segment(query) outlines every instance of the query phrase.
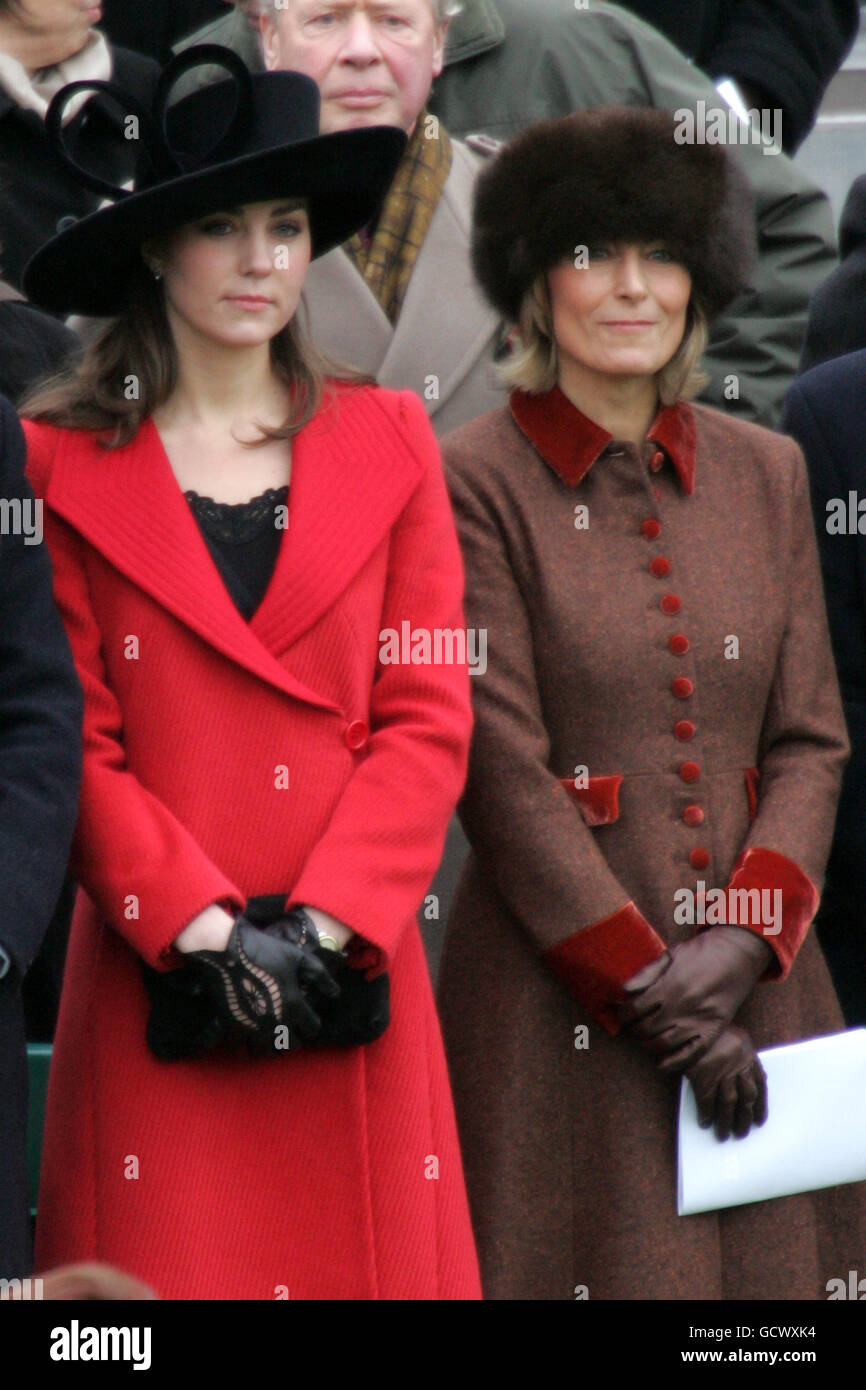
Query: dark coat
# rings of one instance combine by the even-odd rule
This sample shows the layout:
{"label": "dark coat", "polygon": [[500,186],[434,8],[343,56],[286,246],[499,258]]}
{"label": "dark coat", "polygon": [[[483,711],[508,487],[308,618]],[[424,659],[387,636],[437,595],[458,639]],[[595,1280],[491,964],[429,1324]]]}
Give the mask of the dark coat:
{"label": "dark coat", "polygon": [[[643,448],[615,443],[557,392],[546,398],[514,396],[511,409],[485,416],[445,439],[443,451],[466,567],[466,624],[487,632],[487,670],[473,680],[474,736],[461,815],[472,849],[449,921],[440,979],[440,1006],[486,1296],[567,1300],[583,1285],[591,1298],[822,1298],[827,1279],[858,1265],[866,1240],[866,1187],[844,1188],[683,1218],[676,1215],[675,1146],[678,1089],[627,1036],[611,1034],[609,1008],[623,982],[664,947],[695,933],[674,919],[676,890],[728,887],[743,852],[759,869],[760,886],[782,888],[784,911],[779,935],[766,935],[777,961],[737,1016],[758,1048],[841,1030],[842,1017],[816,939],[806,932],[822,879],[847,745],[827,630],[804,462],[794,442],[700,406],[663,411]],[[588,769],[588,787],[572,794],[578,768]]]}
{"label": "dark coat", "polygon": [[[55,317],[34,308],[0,281],[0,393],[16,406],[37,382],[60,368],[66,360],[80,351],[80,339]],[[43,944],[23,984],[26,1035],[28,1040],[52,1041],[61,991],[63,965],[74,891],[71,881],[66,880],[56,910],[47,926]]]}
{"label": "dark coat", "polygon": [[149,0],[146,4],[132,3],[128,0],[102,0],[103,17],[98,26],[111,42],[150,56],[162,64],[170,60],[172,46],[202,24],[225,15],[227,7],[224,0]]}
{"label": "dark coat", "polygon": [[4,300],[0,291],[0,392],[16,406],[27,391],[41,379],[56,371],[80,350],[80,339],[54,317],[17,298]]}
{"label": "dark coat", "polygon": [[[9,964],[0,980],[0,1277],[18,1277],[29,1269],[30,1245],[24,1145],[28,1091],[20,985],[22,977],[35,956],[60,891],[73,832],[81,768],[82,695],[65,632],[53,600],[51,566],[45,544],[27,544],[24,534],[0,534],[0,801],[3,811],[0,838],[0,947]],[[23,472],[24,443],[17,419],[8,402],[0,399],[0,498],[33,499]]]}
{"label": "dark coat", "polygon": [[862,450],[866,429],[866,349],[815,368],[799,379],[790,390],[781,427],[799,441],[807,460],[831,634],[852,751],[845,774],[822,907],[816,924],[849,1025],[866,1026],[866,518],[861,519],[863,534],[828,532],[828,503],[842,498],[847,512],[850,492],[866,500],[866,459]]}
{"label": "dark coat", "polygon": [[852,184],[840,219],[839,236],[841,263],[816,291],[811,302],[805,341],[799,371],[804,372],[823,362],[866,348],[866,175],[860,175]]}
{"label": "dark coat", "polygon": [[[80,218],[97,209],[102,197],[82,187],[56,159],[49,146],[43,119],[36,112],[19,108],[8,94],[0,90],[0,267],[4,279],[20,290],[24,266],[37,249],[56,233],[59,220],[67,216]],[[67,146],[92,171],[111,182],[120,183],[132,176],[137,142],[124,139],[123,110],[108,100],[95,96],[63,129]],[[151,59],[122,48],[113,49],[113,79],[149,109],[160,69]]]}
{"label": "dark coat", "polygon": [[795,150],[811,129],[826,88],[852,46],[858,30],[860,8],[856,0],[786,0],[781,6],[777,0],[618,0],[621,4],[661,31],[714,80],[727,76],[755,87],[784,112],[784,149]]}

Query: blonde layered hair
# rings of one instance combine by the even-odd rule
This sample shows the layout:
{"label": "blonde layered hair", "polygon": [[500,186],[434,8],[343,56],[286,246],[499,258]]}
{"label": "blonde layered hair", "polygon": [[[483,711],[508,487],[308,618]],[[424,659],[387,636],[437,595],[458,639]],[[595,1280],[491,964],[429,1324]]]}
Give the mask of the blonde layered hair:
{"label": "blonde layered hair", "polygon": [[[510,388],[518,388],[530,394],[542,394],[550,391],[557,382],[559,371],[558,352],[552,329],[552,314],[546,274],[540,274],[524,297],[517,325],[520,337],[520,346],[499,368],[500,376]],[[708,342],[708,322],[693,298],[688,308],[684,335],[674,355],[657,374],[659,397],[662,405],[671,405],[677,400],[688,400],[697,395],[709,379],[700,364]]]}

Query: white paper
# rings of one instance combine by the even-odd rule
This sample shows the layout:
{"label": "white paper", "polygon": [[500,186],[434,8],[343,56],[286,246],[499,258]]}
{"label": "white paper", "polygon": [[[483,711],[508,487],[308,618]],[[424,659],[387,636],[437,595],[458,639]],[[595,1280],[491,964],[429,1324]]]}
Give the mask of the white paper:
{"label": "white paper", "polygon": [[866,1179],[866,1027],[770,1049],[759,1054],[767,1076],[769,1117],[762,1127],[754,1127],[744,1139],[717,1140],[713,1130],[699,1128],[693,1089],[685,1077],[681,1085],[678,1134],[678,1214],[687,1215]]}

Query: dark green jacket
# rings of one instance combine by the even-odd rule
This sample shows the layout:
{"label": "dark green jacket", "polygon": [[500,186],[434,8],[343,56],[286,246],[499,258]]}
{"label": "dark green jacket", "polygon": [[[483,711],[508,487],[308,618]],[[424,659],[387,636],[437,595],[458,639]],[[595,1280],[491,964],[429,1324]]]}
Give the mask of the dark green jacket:
{"label": "dark green jacket", "polygon": [[[711,82],[656,31],[617,5],[595,3],[584,11],[569,0],[466,0],[463,12],[450,22],[444,72],[436,82],[430,106],[456,138],[480,132],[505,140],[532,121],[602,104],[646,105],[676,110],[704,101],[709,108],[723,105]],[[831,207],[827,198],[784,154],[764,154],[760,145],[737,146],[754,188],[761,251],[752,286],[714,325],[704,364],[711,379],[701,399],[772,427],[777,424],[786,392],[797,372],[811,296],[837,264]],[[255,36],[241,17],[234,14],[198,33],[198,41],[226,42],[242,51],[253,66],[261,67]]]}

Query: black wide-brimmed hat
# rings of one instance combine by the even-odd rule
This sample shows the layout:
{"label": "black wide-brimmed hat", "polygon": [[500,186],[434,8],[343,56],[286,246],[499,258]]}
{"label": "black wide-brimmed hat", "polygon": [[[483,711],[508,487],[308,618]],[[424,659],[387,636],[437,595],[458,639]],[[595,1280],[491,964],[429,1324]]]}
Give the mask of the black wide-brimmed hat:
{"label": "black wide-brimmed hat", "polygon": [[[165,67],[150,112],[114,82],[72,82],[55,95],[45,118],[49,137],[60,159],[83,185],[115,201],[64,229],[30,258],[22,282],[29,299],[57,313],[103,316],[119,313],[127,302],[143,242],[217,210],[278,198],[304,198],[307,202],[314,259],[343,242],[378,212],[407,142],[404,132],[388,125],[319,135],[320,95],[313,79],[289,70],[252,75],[233,51],[214,45],[202,45],[184,52]],[[62,119],[66,103],[82,90],[107,92],[125,115],[125,129],[137,136],[141,156],[134,190],[117,188],[75,162],[64,145]],[[194,67],[216,64],[229,72],[229,79],[209,84],[169,105],[177,79]]]}
{"label": "black wide-brimmed hat", "polygon": [[709,320],[716,315],[747,285],[757,251],[751,188],[735,157],[717,143],[679,143],[680,130],[675,115],[665,110],[634,107],[601,107],[534,124],[513,138],[481,173],[475,188],[472,258],[475,275],[493,305],[510,321],[518,322],[524,296],[536,280],[564,258],[573,258],[577,247],[615,241],[642,243],[661,240],[691,274],[694,296]]}

